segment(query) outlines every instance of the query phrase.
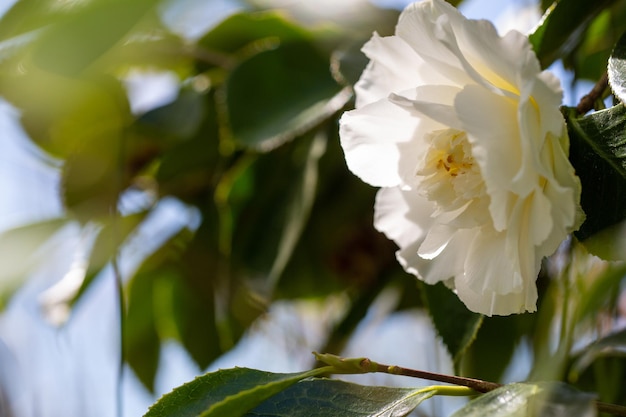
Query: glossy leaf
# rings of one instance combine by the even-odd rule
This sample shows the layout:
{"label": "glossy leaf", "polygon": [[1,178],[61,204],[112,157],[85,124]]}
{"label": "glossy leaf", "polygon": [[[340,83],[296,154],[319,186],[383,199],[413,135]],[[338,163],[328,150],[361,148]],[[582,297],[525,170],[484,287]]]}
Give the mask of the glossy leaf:
{"label": "glossy leaf", "polygon": [[509,384],[481,396],[454,413],[452,417],[516,417],[539,416],[564,417],[595,417],[596,413],[593,395],[581,392],[563,383],[551,382],[540,382],[538,383],[519,383]]}
{"label": "glossy leaf", "polygon": [[620,37],[612,53],[608,63],[608,76],[610,85],[614,95],[623,102],[626,100],[626,34]]}
{"label": "glossy leaf", "polygon": [[435,394],[434,390],[428,388],[402,388],[366,386],[329,379],[313,379],[302,381],[296,384],[270,398],[250,412],[247,416],[262,417],[310,417],[314,416],[368,417],[388,416],[399,417],[408,415],[421,403]]}
{"label": "glossy leaf", "polygon": [[553,3],[547,10],[540,23],[529,37],[532,45],[540,61],[542,68],[546,68],[560,57],[572,51],[580,42],[587,28],[594,18],[603,10],[612,4],[616,0],[601,0],[592,2],[585,0],[561,0]]}
{"label": "glossy leaf", "polygon": [[623,104],[582,117],[578,117],[572,108],[566,116],[571,145],[570,150],[570,159],[582,184],[581,204],[587,218],[581,227],[575,234],[580,240],[584,240],[601,230],[617,223],[626,218],[626,109]]}
{"label": "glossy leaf", "polygon": [[423,284],[420,286],[435,327],[455,362],[459,361],[465,352],[474,340],[484,318],[479,314],[469,311],[453,292],[442,283],[434,285]]}
{"label": "glossy leaf", "polygon": [[151,407],[144,417],[219,417],[223,416],[236,417],[244,415],[267,399],[303,379],[324,373],[324,367],[305,372],[285,374],[267,372],[245,368],[232,368],[206,374],[175,389],[171,393],[167,394]]}
{"label": "glossy leaf", "polygon": [[246,60],[233,70],[226,82],[225,101],[225,111],[232,136],[241,145],[262,151],[268,151],[306,132],[336,112],[345,104],[349,97],[348,92],[340,94],[340,88],[330,74],[329,61],[309,43],[301,42],[281,45],[274,49],[261,52]]}

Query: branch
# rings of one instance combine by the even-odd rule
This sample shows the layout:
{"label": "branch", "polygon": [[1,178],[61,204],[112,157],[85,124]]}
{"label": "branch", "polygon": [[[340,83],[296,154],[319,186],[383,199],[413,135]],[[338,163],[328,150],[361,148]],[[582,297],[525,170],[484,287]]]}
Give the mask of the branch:
{"label": "branch", "polygon": [[605,91],[608,86],[608,74],[606,70],[598,82],[597,82],[589,93],[581,98],[576,108],[577,112],[581,115],[586,114],[589,110],[593,109],[596,101],[602,97]]}
{"label": "branch", "polygon": [[[496,389],[502,386],[501,384],[472,378],[462,377],[417,370],[391,365],[385,365],[374,362],[367,358],[342,358],[338,356],[330,354],[320,354],[314,351],[317,360],[328,365],[334,369],[329,373],[340,374],[353,374],[377,372],[411,377],[452,384],[467,387],[481,393],[485,393]],[[596,401],[596,407],[599,412],[604,412],[612,414],[615,416],[626,417],[626,407],[618,405]]]}

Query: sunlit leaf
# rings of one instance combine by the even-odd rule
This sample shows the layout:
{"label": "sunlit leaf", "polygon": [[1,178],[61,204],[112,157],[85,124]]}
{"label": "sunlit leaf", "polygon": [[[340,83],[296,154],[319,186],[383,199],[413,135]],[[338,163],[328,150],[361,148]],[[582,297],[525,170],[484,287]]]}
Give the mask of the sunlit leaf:
{"label": "sunlit leaf", "polygon": [[222,370],[204,375],[175,389],[171,393],[167,394],[151,407],[144,417],[220,417],[224,416],[235,417],[242,416],[267,399],[303,379],[321,374],[325,371],[321,368],[299,373],[279,374],[244,368],[235,368]]}
{"label": "sunlit leaf", "polygon": [[76,12],[62,19],[50,28],[46,28],[46,32],[37,43],[33,51],[33,60],[40,67],[53,72],[70,76],[76,76],[88,68],[91,64],[128,34],[141,18],[156,4],[158,0],[135,0],[131,2],[120,0],[107,1],[101,0],[93,0]]}
{"label": "sunlit leaf", "polygon": [[38,249],[69,221],[66,219],[56,218],[11,229],[0,233],[0,285],[0,307],[3,307],[7,300],[13,293],[28,277],[28,273],[31,269],[36,264]]}
{"label": "sunlit leaf", "polygon": [[539,416],[564,417],[596,417],[596,411],[593,395],[581,392],[563,383],[551,382],[540,382],[538,383],[519,383],[509,384],[481,396],[454,413],[452,417],[516,417]]}
{"label": "sunlit leaf", "polygon": [[570,159],[582,184],[581,204],[587,219],[575,234],[581,241],[606,227],[617,223],[626,218],[626,149],[626,109],[623,104],[582,117],[578,117],[572,108],[567,114],[568,128],[571,143],[570,154]]}
{"label": "sunlit leaf", "polygon": [[623,102],[626,100],[626,34],[621,36],[617,42],[609,60],[608,67],[608,73],[609,83],[614,94]]}

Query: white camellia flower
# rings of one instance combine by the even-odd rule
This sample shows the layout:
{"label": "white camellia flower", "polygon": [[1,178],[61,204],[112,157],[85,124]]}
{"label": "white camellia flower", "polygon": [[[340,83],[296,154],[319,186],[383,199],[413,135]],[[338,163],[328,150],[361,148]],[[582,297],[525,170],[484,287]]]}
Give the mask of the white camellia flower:
{"label": "white camellia flower", "polygon": [[442,280],[453,289],[470,310],[488,315],[504,315],[536,310],[536,281],[542,258],[553,253],[568,234],[579,227],[584,217],[579,205],[581,186],[568,159],[569,141],[563,117],[559,110],[562,94],[559,82],[550,72],[542,71],[526,36],[514,30],[501,37],[489,21],[469,20],[442,0],[428,0],[410,5],[401,13],[395,36],[383,37],[375,34],[362,50],[371,60],[356,86],[356,109],[345,113],[340,121],[340,137],[349,169],[367,183],[380,187],[375,204],[375,226],[400,246],[396,256],[405,269],[431,285]]}

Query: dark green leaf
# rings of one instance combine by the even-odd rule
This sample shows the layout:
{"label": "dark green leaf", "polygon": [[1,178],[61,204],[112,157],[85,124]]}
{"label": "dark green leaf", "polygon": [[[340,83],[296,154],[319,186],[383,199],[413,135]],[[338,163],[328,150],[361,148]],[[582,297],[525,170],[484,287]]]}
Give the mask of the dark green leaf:
{"label": "dark green leaf", "polygon": [[580,42],[587,28],[594,18],[603,10],[611,5],[616,0],[600,0],[591,2],[587,0],[562,0],[554,2],[552,6],[548,8],[540,24],[529,37],[532,45],[540,61],[542,68],[546,68],[556,60],[574,49]]}
{"label": "dark green leaf", "polygon": [[608,73],[609,83],[614,94],[618,99],[625,103],[626,99],[626,34],[624,34],[618,40],[608,62]]}
{"label": "dark green leaf", "polygon": [[332,63],[331,67],[335,78],[340,83],[353,86],[359,79],[363,71],[366,67],[369,61],[365,54],[361,50],[365,41],[359,41],[350,44],[342,48],[335,51],[332,56]]}
{"label": "dark green leaf", "polygon": [[340,87],[331,76],[329,60],[325,57],[309,43],[301,42],[281,45],[274,49],[261,52],[242,62],[230,75],[226,82],[225,101],[225,108],[231,133],[235,140],[242,145],[263,151],[268,151],[304,133],[335,113],[345,104],[349,97],[349,93],[340,91]]}
{"label": "dark green leaf", "polygon": [[155,320],[155,312],[164,307],[156,302],[155,291],[156,273],[163,274],[162,270],[151,274],[139,273],[135,276],[128,287],[126,294],[128,302],[125,320],[123,326],[124,336],[123,340],[124,358],[133,370],[141,382],[150,392],[154,392],[154,379],[156,375],[160,354],[160,340]]}
{"label": "dark green leaf", "polygon": [[499,417],[506,416],[510,417],[535,416],[568,417],[584,417],[596,415],[594,396],[589,394],[578,391],[566,384],[555,382],[542,382],[538,383],[519,383],[509,384],[481,396],[454,413],[452,417]]}
{"label": "dark green leaf", "polygon": [[587,218],[581,227],[575,234],[580,240],[584,240],[601,230],[626,218],[626,109],[623,104],[582,117],[577,117],[574,109],[570,109],[566,116],[571,144],[570,153],[570,159],[582,184],[581,204]]}
{"label": "dark green leaf", "polygon": [[270,397],[303,379],[322,374],[325,370],[321,368],[300,373],[278,374],[244,368],[235,368],[222,370],[206,374],[175,389],[170,393],[164,396],[150,408],[144,417],[226,417],[241,417]]}
{"label": "dark green leaf", "polygon": [[285,15],[274,11],[269,12],[249,13],[240,13],[232,15],[219,24],[198,41],[199,45],[211,51],[218,51],[224,53],[234,53],[245,47],[262,40],[278,43],[307,40],[311,38],[310,33],[299,25],[287,19]]}
{"label": "dark green leaf", "polygon": [[277,283],[299,240],[303,230],[309,218],[310,212],[313,206],[317,189],[318,175],[318,166],[319,160],[326,151],[327,137],[322,134],[317,134],[313,140],[308,153],[300,180],[297,184],[293,197],[290,204],[275,258],[268,279],[270,283]]}
{"label": "dark green leaf", "polygon": [[159,140],[166,138],[172,138],[180,140],[187,139],[195,135],[202,123],[206,113],[204,95],[191,88],[183,88],[179,93],[178,97],[172,102],[152,110],[142,115],[137,122],[141,127],[154,135]]}
{"label": "dark green leaf", "polygon": [[389,416],[400,417],[408,415],[422,402],[435,394],[435,390],[425,389],[400,388],[365,386],[330,379],[315,379],[302,381],[294,385],[270,398],[246,415],[250,417],[365,417]]}
{"label": "dark green leaf", "polygon": [[434,285],[421,284],[421,289],[428,309],[438,333],[441,337],[449,352],[454,361],[457,363],[474,340],[483,320],[483,316],[479,314],[469,311],[453,292],[442,283]]}
{"label": "dark green leaf", "polygon": [[520,332],[518,324],[519,316],[517,315],[502,317],[503,316],[486,317],[484,318],[476,335],[475,339],[467,351],[462,362],[462,369],[464,374],[472,375],[472,377],[484,380],[498,382],[509,364],[520,337]]}

